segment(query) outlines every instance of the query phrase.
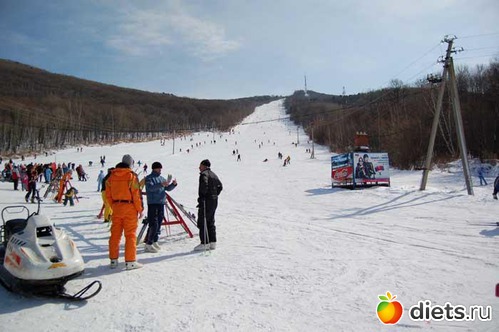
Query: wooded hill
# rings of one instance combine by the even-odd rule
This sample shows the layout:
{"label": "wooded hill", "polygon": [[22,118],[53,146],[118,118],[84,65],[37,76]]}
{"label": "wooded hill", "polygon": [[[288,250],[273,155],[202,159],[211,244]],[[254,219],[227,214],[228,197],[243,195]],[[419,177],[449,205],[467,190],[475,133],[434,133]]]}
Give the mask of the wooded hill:
{"label": "wooded hill", "polygon": [[[286,108],[292,120],[305,127],[310,137],[313,129],[313,135],[315,142],[329,146],[332,152],[340,152],[352,151],[356,132],[366,132],[369,136],[371,152],[388,152],[391,165],[404,169],[422,167],[426,156],[438,92],[439,84],[431,84],[422,81],[413,87],[403,85],[400,81],[393,80],[390,88],[351,96],[339,96],[322,94],[309,91],[306,98],[303,91],[297,91],[286,99]],[[499,61],[486,66],[478,66],[473,71],[466,67],[458,68],[456,75],[466,141],[469,155],[482,159],[499,159]],[[459,158],[459,148],[450,98],[446,88],[435,148],[434,160],[443,161]]]}
{"label": "wooded hill", "polygon": [[197,130],[226,130],[239,122],[253,111],[256,106],[275,100],[278,97],[262,96],[229,100],[206,100],[185,98],[163,93],[154,93],[114,86],[57,74],[12,61],[0,59],[0,154],[5,156],[16,153],[40,152],[69,146],[116,142],[126,140],[139,140],[172,135],[174,131],[178,135]]}
{"label": "wooded hill", "polygon": [[[256,106],[275,100],[277,96],[264,96],[227,100],[205,100],[185,98],[163,93],[153,93],[119,87],[52,73],[16,62],[0,59],[0,155],[40,152],[69,146],[112,143],[127,140],[142,140],[177,135],[200,130],[227,130],[252,112]],[[439,85],[421,81],[417,86],[407,86],[394,79],[390,88],[355,95],[345,96],[330,95],[309,91],[307,98],[301,90],[286,98],[285,105],[291,119],[304,127],[309,135],[314,137],[315,142],[329,146],[332,152],[342,153],[352,150],[355,133],[360,131],[369,134],[371,151],[388,152],[393,166],[405,169],[423,166],[431,129]],[[469,155],[483,159],[499,159],[499,61],[486,66],[478,66],[472,70],[466,67],[459,67],[456,74],[466,140]],[[435,147],[435,160],[446,161],[460,157],[450,98],[446,92]]]}

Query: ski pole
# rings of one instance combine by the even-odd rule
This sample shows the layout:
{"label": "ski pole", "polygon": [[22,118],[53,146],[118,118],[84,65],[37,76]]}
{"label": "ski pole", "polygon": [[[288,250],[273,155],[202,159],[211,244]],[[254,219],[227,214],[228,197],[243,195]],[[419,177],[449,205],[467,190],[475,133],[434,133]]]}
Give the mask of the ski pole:
{"label": "ski pole", "polygon": [[209,239],[207,222],[206,213],[206,201],[203,201],[203,206],[204,214],[203,212],[204,222],[204,231],[205,249],[205,253],[208,249],[209,251]]}

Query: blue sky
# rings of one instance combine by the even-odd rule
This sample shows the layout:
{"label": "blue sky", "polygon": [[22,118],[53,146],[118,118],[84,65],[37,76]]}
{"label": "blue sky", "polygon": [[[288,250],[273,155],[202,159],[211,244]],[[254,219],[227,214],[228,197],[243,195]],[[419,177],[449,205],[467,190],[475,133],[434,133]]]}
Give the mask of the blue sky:
{"label": "blue sky", "polygon": [[446,34],[456,35],[455,45],[466,50],[454,56],[457,66],[483,64],[499,57],[499,1],[495,0],[369,0],[308,0],[193,0],[189,1],[171,0],[157,1],[77,0],[0,0],[0,58],[26,63],[49,71],[114,85],[155,92],[163,92],[194,98],[223,99],[264,95],[290,95],[296,90],[303,89],[305,74],[309,90],[332,94],[353,94],[387,87],[394,78],[409,84],[431,73],[442,72],[436,59],[445,52],[446,44],[439,43]]}

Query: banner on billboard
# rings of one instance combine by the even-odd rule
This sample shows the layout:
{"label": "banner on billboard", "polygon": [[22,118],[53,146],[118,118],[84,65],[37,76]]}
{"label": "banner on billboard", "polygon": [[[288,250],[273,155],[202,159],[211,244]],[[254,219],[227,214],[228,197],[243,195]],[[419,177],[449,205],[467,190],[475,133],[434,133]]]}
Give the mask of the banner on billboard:
{"label": "banner on billboard", "polygon": [[389,159],[387,153],[376,153],[358,152],[354,152],[353,154],[354,172],[355,184],[372,183],[389,183],[390,179],[389,172]]}
{"label": "banner on billboard", "polygon": [[331,157],[331,174],[333,185],[353,184],[353,178],[354,170],[350,152],[346,154],[337,155]]}

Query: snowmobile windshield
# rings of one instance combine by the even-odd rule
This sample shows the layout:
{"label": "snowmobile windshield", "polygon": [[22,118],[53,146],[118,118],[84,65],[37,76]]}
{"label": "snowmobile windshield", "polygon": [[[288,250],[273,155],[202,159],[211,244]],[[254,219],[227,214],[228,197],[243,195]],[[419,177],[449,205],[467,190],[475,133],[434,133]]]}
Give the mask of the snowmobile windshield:
{"label": "snowmobile windshield", "polygon": [[48,226],[43,226],[45,227],[38,227],[37,230],[37,238],[44,237],[50,237],[53,235],[52,231],[52,227]]}

